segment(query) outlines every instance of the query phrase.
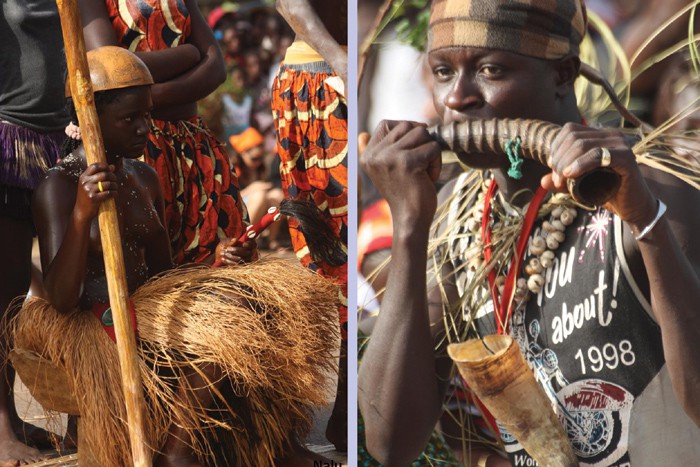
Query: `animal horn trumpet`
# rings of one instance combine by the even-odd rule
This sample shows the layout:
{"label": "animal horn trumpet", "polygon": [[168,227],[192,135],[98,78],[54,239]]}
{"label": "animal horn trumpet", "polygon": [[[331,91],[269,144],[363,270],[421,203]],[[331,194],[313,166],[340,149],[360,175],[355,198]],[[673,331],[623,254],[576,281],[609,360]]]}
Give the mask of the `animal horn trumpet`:
{"label": "animal horn trumpet", "polygon": [[[549,160],[551,144],[561,129],[559,125],[537,120],[507,119],[472,119],[462,122],[435,126],[428,130],[441,146],[456,153],[462,162],[469,165],[469,153],[493,154],[507,154],[507,144],[520,137],[520,152],[523,157],[535,160],[546,166],[550,166]],[[620,185],[620,175],[608,168],[601,167],[577,178],[568,180],[568,190],[575,200],[586,205],[600,206],[615,195]]]}
{"label": "animal horn trumpet", "polygon": [[535,379],[523,357],[518,346],[511,337],[502,335],[491,335],[481,339],[474,339],[458,344],[450,344],[447,349],[449,355],[456,364],[462,376],[487,409],[520,443],[524,448],[541,466],[552,467],[570,467],[579,465],[561,424],[551,406],[551,402]]}

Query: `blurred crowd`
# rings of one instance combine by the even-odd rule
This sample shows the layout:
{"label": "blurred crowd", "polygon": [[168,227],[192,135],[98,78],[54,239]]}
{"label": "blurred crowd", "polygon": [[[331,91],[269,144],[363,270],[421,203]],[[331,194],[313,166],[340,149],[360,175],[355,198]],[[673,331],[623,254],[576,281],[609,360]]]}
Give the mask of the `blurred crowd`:
{"label": "blurred crowd", "polygon": [[[208,23],[220,44],[224,56],[227,73],[226,81],[213,93],[199,103],[199,111],[207,124],[221,141],[226,142],[232,169],[238,175],[243,199],[247,207],[252,223],[257,223],[271,206],[277,206],[283,198],[279,169],[279,158],[275,153],[275,133],[271,108],[271,86],[287,47],[293,42],[294,33],[274,8],[274,3],[254,0],[247,2],[224,2],[205,13]],[[286,226],[278,221],[259,242],[260,248],[283,251],[291,247]]]}

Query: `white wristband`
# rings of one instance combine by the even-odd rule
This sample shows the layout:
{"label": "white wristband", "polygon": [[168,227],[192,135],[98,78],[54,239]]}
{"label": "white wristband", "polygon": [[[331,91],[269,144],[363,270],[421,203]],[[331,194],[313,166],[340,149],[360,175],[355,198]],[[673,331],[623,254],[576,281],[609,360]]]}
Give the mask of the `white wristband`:
{"label": "white wristband", "polygon": [[655,217],[634,239],[638,241],[644,238],[654,227],[666,211],[667,207],[661,200],[658,200],[658,208],[657,213]]}

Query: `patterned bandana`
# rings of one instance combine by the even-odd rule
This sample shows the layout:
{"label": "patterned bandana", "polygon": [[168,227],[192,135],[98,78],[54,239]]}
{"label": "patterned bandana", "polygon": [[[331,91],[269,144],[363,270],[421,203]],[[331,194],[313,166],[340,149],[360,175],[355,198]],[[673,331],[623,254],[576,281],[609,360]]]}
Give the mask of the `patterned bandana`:
{"label": "patterned bandana", "polygon": [[571,55],[578,55],[579,49],[586,27],[586,14],[583,0],[433,0],[429,29],[429,51],[452,47],[477,47],[509,51],[528,56],[545,59],[556,59]]}

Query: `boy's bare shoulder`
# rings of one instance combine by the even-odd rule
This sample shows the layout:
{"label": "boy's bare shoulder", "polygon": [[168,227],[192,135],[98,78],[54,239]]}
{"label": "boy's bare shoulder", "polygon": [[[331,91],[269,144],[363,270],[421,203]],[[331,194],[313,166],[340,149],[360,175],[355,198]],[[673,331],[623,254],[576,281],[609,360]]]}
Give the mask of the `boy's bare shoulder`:
{"label": "boy's bare shoulder", "polygon": [[78,181],[80,176],[86,167],[84,160],[72,154],[70,154],[61,160],[58,164],[47,171],[42,181],[34,191],[32,200],[33,210],[37,213],[50,209],[62,212],[72,210],[76,198]]}
{"label": "boy's bare shoulder", "polygon": [[82,173],[87,167],[87,165],[83,158],[80,157],[73,152],[60,160],[60,162],[46,172],[45,178],[54,180],[67,179],[77,181]]}
{"label": "boy's bare shoulder", "polygon": [[58,189],[62,189],[68,186],[74,187],[78,182],[80,176],[86,167],[84,160],[77,156],[71,153],[60,161],[57,165],[49,169],[46,173],[42,181],[35,191],[35,198],[40,196],[45,192],[52,192]]}
{"label": "boy's bare shoulder", "polygon": [[140,160],[136,159],[127,159],[123,162],[128,168],[130,173],[131,173],[138,177],[138,179],[145,183],[159,182],[159,178],[158,174],[155,169],[146,163]]}

